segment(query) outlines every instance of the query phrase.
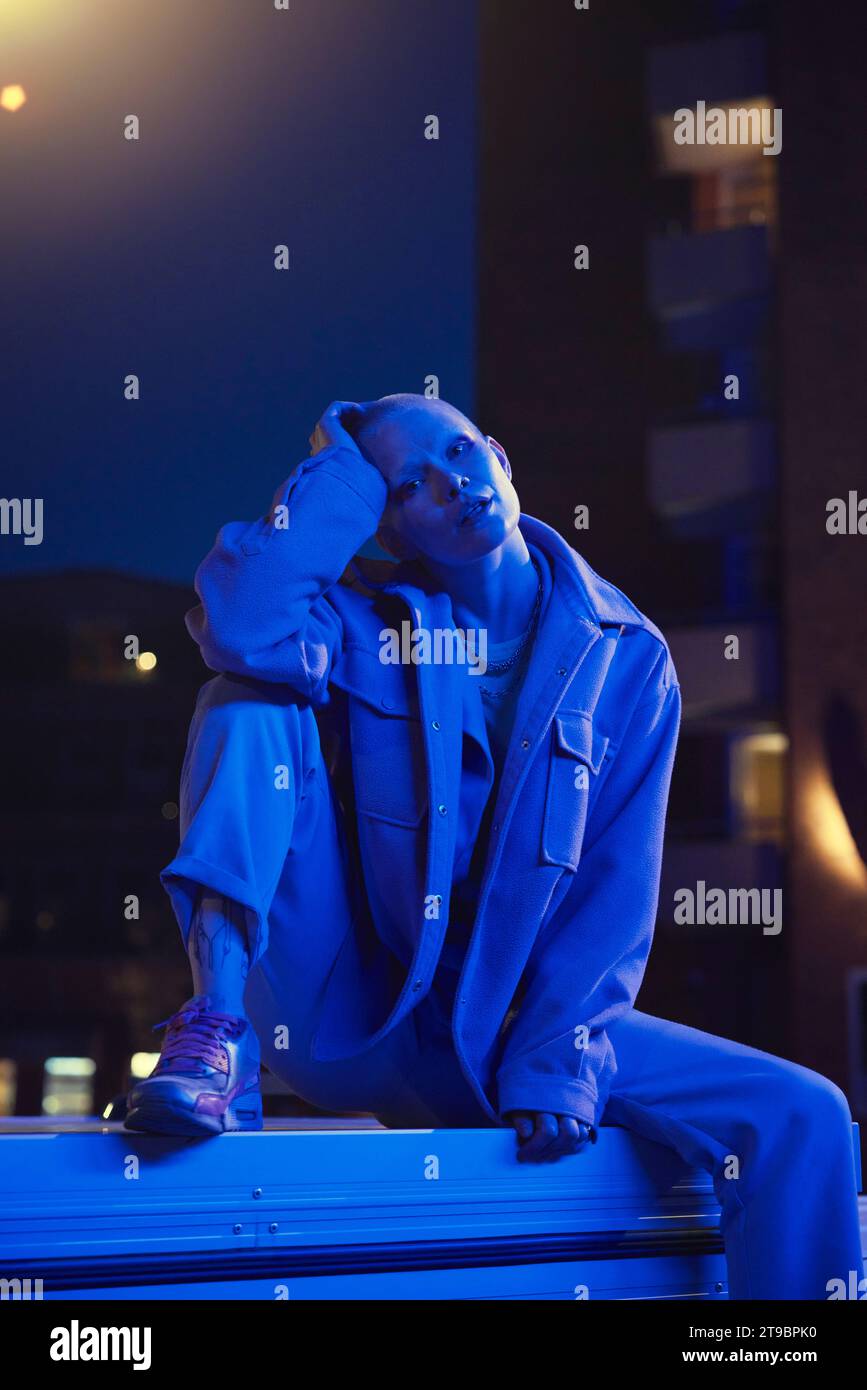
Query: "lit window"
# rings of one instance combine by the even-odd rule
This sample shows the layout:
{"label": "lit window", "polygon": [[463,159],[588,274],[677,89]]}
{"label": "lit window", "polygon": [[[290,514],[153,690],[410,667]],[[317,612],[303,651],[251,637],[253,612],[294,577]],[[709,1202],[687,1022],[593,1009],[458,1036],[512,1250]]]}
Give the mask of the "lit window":
{"label": "lit window", "polygon": [[80,1116],[92,1114],[94,1079],[96,1065],[93,1059],[81,1057],[53,1057],[46,1060],[42,1106],[43,1114],[50,1116]]}
{"label": "lit window", "polygon": [[[655,116],[653,121],[658,173],[671,175],[704,174],[746,165],[756,161],[772,165],[775,160],[764,155],[764,138],[773,136],[775,128],[774,104],[767,96],[727,102],[708,101],[702,109],[703,120],[695,108],[684,107],[684,111],[692,109],[695,125],[690,131],[690,142],[678,143],[675,136],[678,123],[673,112]],[[708,128],[718,122],[722,129],[712,131]]]}
{"label": "lit window", "polygon": [[17,1079],[17,1068],[15,1062],[10,1059],[0,1058],[0,1115],[9,1116],[14,1114],[15,1106]]}
{"label": "lit window", "polygon": [[735,831],[738,836],[751,842],[767,842],[782,843],[785,836],[785,778],[788,737],[780,731],[768,730],[735,737],[730,745],[731,767],[731,799],[736,823]]}
{"label": "lit window", "polygon": [[773,103],[765,97],[735,102],[708,103],[708,107],[724,113],[727,127],[725,143],[676,143],[674,139],[674,113],[654,117],[654,140],[657,158],[657,173],[665,178],[673,178],[685,184],[678,221],[681,232],[708,233],[744,226],[762,226],[774,233],[777,221],[778,185],[778,161],[763,154],[761,123],[764,115],[766,133],[774,127]]}

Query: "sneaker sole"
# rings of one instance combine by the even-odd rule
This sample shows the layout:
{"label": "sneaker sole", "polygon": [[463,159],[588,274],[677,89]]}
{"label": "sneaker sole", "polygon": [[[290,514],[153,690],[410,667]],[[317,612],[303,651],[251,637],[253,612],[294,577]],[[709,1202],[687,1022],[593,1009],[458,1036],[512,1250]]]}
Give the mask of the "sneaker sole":
{"label": "sneaker sole", "polygon": [[236,1098],[222,1115],[201,1114],[153,1101],[141,1104],[130,1110],[124,1122],[124,1128],[132,1131],[183,1137],[213,1137],[224,1133],[261,1130],[263,1126],[262,1096],[257,1092]]}

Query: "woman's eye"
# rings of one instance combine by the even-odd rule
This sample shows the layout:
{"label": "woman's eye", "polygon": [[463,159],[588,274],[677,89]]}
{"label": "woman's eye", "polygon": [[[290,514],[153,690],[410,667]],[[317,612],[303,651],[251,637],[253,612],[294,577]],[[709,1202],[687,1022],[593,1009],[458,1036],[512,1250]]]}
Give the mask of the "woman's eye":
{"label": "woman's eye", "polygon": [[412,480],[403,485],[403,496],[411,496],[420,485],[420,480]]}

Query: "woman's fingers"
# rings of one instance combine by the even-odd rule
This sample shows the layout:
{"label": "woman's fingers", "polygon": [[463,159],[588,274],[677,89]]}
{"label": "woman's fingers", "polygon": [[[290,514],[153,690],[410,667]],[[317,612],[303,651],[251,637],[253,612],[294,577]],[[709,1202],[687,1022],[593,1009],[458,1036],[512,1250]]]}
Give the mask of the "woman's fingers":
{"label": "woman's fingers", "polygon": [[325,447],[336,444],[352,447],[356,447],[354,441],[345,428],[341,418],[347,413],[358,413],[360,408],[357,403],[349,401],[333,401],[323,413],[309,438],[311,445],[311,453],[315,454]]}
{"label": "woman's fingers", "polygon": [[518,1154],[518,1160],[522,1162],[542,1161],[551,1145],[556,1142],[559,1132],[558,1122],[555,1115],[547,1113],[536,1113],[534,1117],[534,1129],[530,1138],[521,1144]]}
{"label": "woman's fingers", "polygon": [[560,1116],[544,1112],[515,1112],[508,1117],[518,1135],[519,1143],[518,1157],[521,1162],[548,1162],[579,1152],[589,1142],[591,1135],[590,1126],[570,1116]]}

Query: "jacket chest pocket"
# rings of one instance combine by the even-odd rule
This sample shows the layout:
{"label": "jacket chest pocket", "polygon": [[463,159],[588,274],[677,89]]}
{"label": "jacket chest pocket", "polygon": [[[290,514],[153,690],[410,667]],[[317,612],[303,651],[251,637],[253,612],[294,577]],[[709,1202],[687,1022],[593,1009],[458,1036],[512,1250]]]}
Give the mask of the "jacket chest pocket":
{"label": "jacket chest pocket", "polygon": [[610,740],[594,728],[590,715],[560,712],[553,720],[542,836],[541,853],[543,862],[575,870],[580,860],[589,807],[603,767]]}
{"label": "jacket chest pocket", "polygon": [[346,652],[338,670],[332,673],[332,681],[347,691],[351,758],[356,809],[361,814],[397,825],[417,827],[424,815],[427,804],[427,781],[424,741],[411,668],[380,664],[377,655],[360,647]]}

